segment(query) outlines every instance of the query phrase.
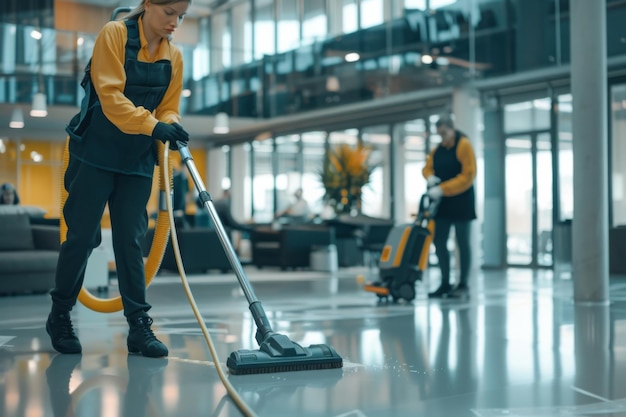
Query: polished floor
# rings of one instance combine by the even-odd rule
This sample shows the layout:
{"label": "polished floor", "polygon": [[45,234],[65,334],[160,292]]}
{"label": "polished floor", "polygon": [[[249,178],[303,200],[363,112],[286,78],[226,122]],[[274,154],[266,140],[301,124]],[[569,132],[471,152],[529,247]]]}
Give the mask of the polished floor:
{"label": "polished floor", "polygon": [[[227,377],[253,415],[272,417],[476,416],[481,417],[626,416],[626,279],[612,277],[610,305],[578,305],[572,302],[572,281],[565,276],[554,277],[552,272],[517,269],[502,271],[475,271],[470,299],[429,301],[425,296],[427,288],[437,286],[437,270],[429,271],[418,285],[418,297],[410,304],[379,303],[377,297],[362,290],[358,276],[370,273],[364,268],[341,269],[336,274],[308,271],[257,270],[246,266],[245,271],[275,330],[306,346],[319,342],[331,345],[344,359],[343,369],[293,372]],[[168,359],[151,359],[127,354],[125,342],[127,327],[121,313],[97,313],[79,304],[72,315],[83,346],[83,355],[60,355],[53,351],[43,325],[50,307],[47,294],[0,297],[0,417],[40,417],[245,416],[221,383],[207,344],[176,274],[158,274],[148,291],[156,333],[171,348]],[[255,328],[247,308],[247,302],[234,275],[190,275],[190,285],[212,339],[223,370],[228,353],[242,348],[256,349]],[[108,293],[117,295],[114,279]]]}

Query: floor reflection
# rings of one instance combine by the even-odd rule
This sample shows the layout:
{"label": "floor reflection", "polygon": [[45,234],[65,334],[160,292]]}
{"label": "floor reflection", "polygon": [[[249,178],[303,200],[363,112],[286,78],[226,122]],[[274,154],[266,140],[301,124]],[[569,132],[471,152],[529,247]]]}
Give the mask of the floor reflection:
{"label": "floor reflection", "polygon": [[[547,272],[515,270],[503,272],[480,272],[469,300],[429,300],[420,294],[412,304],[381,304],[357,284],[354,273],[329,277],[289,271],[274,280],[275,270],[252,280],[274,329],[304,346],[321,342],[332,346],[344,359],[343,369],[252,375],[228,376],[235,389],[259,417],[372,417],[447,416],[462,417],[592,415],[626,416],[626,280],[615,278],[611,283],[610,305],[580,305],[573,302],[571,281],[553,279]],[[121,314],[102,315],[77,305],[75,320],[84,350],[82,355],[58,355],[51,348],[44,326],[49,304],[49,296],[6,297],[0,300],[0,416],[5,417],[118,417],[241,416],[218,377],[204,339],[179,284],[166,278],[149,288],[156,333],[170,347],[170,358],[158,360],[128,354],[125,345],[127,326]],[[232,351],[244,348],[256,349],[255,327],[235,281],[209,276],[191,277],[191,285],[222,363]],[[298,276],[291,283],[287,274]]]}

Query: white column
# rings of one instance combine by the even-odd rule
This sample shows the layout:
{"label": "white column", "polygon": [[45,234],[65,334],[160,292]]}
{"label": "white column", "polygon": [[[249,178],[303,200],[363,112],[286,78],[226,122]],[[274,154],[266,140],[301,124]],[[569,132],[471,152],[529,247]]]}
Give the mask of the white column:
{"label": "white column", "polygon": [[343,30],[343,2],[335,0],[327,0],[326,5],[328,24],[329,35],[334,36],[341,35]]}
{"label": "white column", "polygon": [[249,165],[247,162],[248,154],[244,148],[244,146],[250,146],[249,145],[243,145],[231,146],[231,157],[233,162],[233,166],[231,170],[231,209],[233,217],[239,221],[250,218],[250,213],[245,210],[249,208],[249,204],[245,204],[245,179],[249,174]]}
{"label": "white column", "polygon": [[225,155],[221,148],[217,147],[218,148],[212,148],[208,150],[207,164],[206,169],[206,187],[213,200],[220,198],[222,193],[222,181],[226,174],[226,162]]}
{"label": "white column", "polygon": [[[406,162],[405,153],[405,131],[403,122],[394,125],[392,141],[392,150],[394,163],[391,174],[394,180],[394,213],[391,214],[395,220],[396,224],[404,223],[408,216],[406,208],[405,187],[406,180],[405,177],[405,166]],[[423,181],[422,177],[415,179],[407,179],[410,181]]]}
{"label": "white column", "polygon": [[[452,111],[454,115],[455,127],[467,135],[473,146],[477,161],[477,169],[480,169],[483,152],[482,130],[481,128],[483,119],[479,96],[475,89],[468,85],[454,90],[452,97]],[[472,270],[477,269],[480,265],[480,260],[482,257],[482,251],[480,235],[480,226],[482,223],[482,214],[484,210],[482,185],[478,179],[483,177],[477,171],[477,179],[474,183],[474,188],[476,200],[476,205],[477,221],[473,222],[472,229],[472,240],[471,244],[472,250]]]}
{"label": "white column", "polygon": [[384,18],[385,22],[390,21],[390,20],[403,17],[404,11],[404,0],[389,0],[384,2]]}
{"label": "white column", "polygon": [[574,165],[574,211],[572,235],[572,274],[574,285],[574,298],[576,302],[608,302],[608,182],[607,95],[606,4],[585,0],[570,0],[571,31],[571,75],[573,106],[572,120]]}

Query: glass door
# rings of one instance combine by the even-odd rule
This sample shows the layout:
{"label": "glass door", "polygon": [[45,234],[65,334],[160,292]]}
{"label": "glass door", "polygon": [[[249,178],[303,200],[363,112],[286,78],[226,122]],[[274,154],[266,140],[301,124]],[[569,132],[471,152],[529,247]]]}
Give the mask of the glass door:
{"label": "glass door", "polygon": [[552,152],[549,132],[531,132],[506,137],[505,169],[506,189],[506,224],[507,246],[507,264],[523,266],[552,266],[552,226],[553,222],[552,205],[553,200],[552,193],[553,181]]}

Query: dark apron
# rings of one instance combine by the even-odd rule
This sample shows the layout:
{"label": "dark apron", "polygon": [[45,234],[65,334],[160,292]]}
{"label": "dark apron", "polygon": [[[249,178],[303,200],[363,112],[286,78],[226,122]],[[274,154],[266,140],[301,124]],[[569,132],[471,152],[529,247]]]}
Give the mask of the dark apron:
{"label": "dark apron", "polygon": [[[437,209],[435,218],[447,218],[453,220],[472,220],[476,218],[475,207],[475,196],[473,184],[470,188],[458,195],[442,198]],[[439,145],[433,156],[433,168],[436,176],[440,178],[442,182],[452,179],[462,172],[462,164],[457,158],[457,146],[462,135],[457,130],[456,134],[454,146],[449,149]]]}
{"label": "dark apron", "polygon": [[[157,159],[154,139],[146,135],[124,133],[106,118],[90,79],[90,62],[86,69],[86,73],[82,83],[86,93],[81,104],[81,111],[73,117],[66,129],[70,137],[69,150],[72,156],[87,164],[106,170],[120,173],[152,177]],[[126,83],[124,91],[125,96],[137,107],[143,107],[151,112],[160,104],[169,86],[172,70],[170,60],[161,60],[154,63],[141,62],[136,59],[141,46],[137,19],[126,21],[128,39],[125,48],[125,61]]]}

